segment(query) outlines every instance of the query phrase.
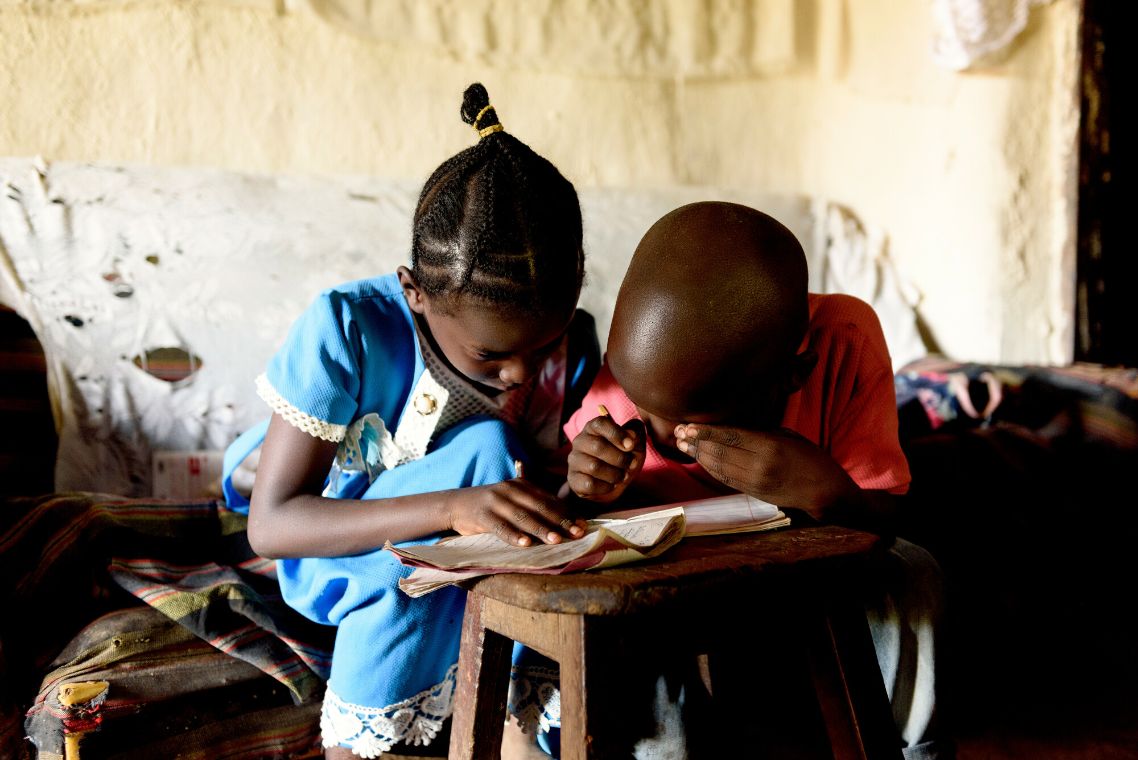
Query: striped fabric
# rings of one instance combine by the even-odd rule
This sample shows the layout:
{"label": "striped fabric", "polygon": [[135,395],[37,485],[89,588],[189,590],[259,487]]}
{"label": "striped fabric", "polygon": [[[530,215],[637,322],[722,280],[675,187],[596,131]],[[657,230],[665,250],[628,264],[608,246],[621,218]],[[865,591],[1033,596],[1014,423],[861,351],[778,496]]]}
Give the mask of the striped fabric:
{"label": "striped fabric", "polygon": [[[223,713],[236,707],[250,727],[261,739],[225,731],[216,733],[201,757],[293,757],[318,731],[317,716],[327,674],[334,630],[309,622],[286,606],[280,598],[274,563],[253,555],[245,535],[245,519],[209,501],[142,500],[83,493],[9,499],[0,506],[0,597],[5,613],[0,619],[0,757],[21,757],[28,749],[21,723],[27,710],[26,732],[43,757],[62,753],[63,727],[87,709],[82,727],[94,737],[115,731],[106,722],[142,709],[126,681],[141,668],[165,684],[163,694],[183,694],[193,684],[199,700],[226,683],[247,682],[244,698],[231,705],[214,693],[211,703],[198,704],[195,714]],[[59,689],[97,677],[108,680],[108,691],[96,707],[63,708]],[[125,609],[150,611],[152,622],[138,630],[113,630],[102,616]],[[180,668],[195,657],[212,657],[212,681],[195,682]],[[260,741],[279,748],[282,754],[253,749]],[[246,715],[264,709],[274,711],[275,719]],[[227,672],[227,668],[245,668],[243,678]],[[53,663],[62,651],[71,659]],[[143,753],[139,757],[175,756]],[[250,701],[251,693],[265,698]]]}
{"label": "striped fabric", "polygon": [[222,652],[152,608],[140,605],[106,614],[83,629],[51,665],[25,723],[26,732],[38,748],[37,760],[72,756],[64,745],[68,741],[78,744],[82,760],[112,756],[118,758],[287,758],[320,756],[319,703],[295,705],[288,689],[256,668]]}

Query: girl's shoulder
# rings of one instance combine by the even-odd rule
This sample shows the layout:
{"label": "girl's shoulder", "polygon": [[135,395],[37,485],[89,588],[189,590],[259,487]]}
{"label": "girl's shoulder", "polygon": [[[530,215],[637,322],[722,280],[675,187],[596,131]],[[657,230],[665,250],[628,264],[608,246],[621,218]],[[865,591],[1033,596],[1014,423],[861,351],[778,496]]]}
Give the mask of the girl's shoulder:
{"label": "girl's shoulder", "polygon": [[396,275],[384,275],[350,282],[326,288],[318,293],[293,323],[286,344],[300,353],[311,353],[314,345],[323,345],[326,352],[333,343],[352,354],[362,354],[364,346],[386,346],[388,351],[404,351],[403,345],[414,345],[414,321]]}
{"label": "girl's shoulder", "polygon": [[396,274],[391,273],[352,281],[330,287],[321,292],[320,297],[351,301],[366,300],[392,301],[397,303],[404,301],[401,285]]}
{"label": "girl's shoulder", "polygon": [[327,288],[318,294],[310,310],[322,314],[343,326],[355,323],[362,325],[372,324],[379,326],[386,324],[401,325],[411,325],[412,317],[397,276],[389,274],[348,282]]}

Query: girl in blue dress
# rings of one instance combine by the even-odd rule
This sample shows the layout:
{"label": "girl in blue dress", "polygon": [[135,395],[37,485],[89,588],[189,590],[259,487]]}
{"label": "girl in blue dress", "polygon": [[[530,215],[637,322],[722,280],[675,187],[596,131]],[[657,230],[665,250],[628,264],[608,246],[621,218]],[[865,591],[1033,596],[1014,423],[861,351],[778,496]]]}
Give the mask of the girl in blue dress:
{"label": "girl in blue dress", "polygon": [[328,289],[301,315],[256,385],[273,412],[270,421],[240,437],[226,454],[229,473],[263,440],[251,505],[226,482],[229,505],[249,511],[248,537],[258,555],[277,558],[282,592],[290,605],[319,623],[338,626],[321,724],[326,757],[376,757],[397,744],[429,744],[451,712],[465,592],[451,587],[412,600],[396,586],[407,571],[382,545],[436,541],[442,534],[491,532],[517,545],[568,540],[583,534],[583,522],[569,518],[561,501],[518,470],[531,460],[530,475],[542,470],[535,458],[562,445],[561,423],[587,388],[599,359],[591,317],[575,309],[584,273],[580,208],[574,188],[550,163],[504,130],[483,86],[475,83],[465,93],[460,115],[479,132],[479,142],[442,163],[425,183],[414,216],[410,268]]}

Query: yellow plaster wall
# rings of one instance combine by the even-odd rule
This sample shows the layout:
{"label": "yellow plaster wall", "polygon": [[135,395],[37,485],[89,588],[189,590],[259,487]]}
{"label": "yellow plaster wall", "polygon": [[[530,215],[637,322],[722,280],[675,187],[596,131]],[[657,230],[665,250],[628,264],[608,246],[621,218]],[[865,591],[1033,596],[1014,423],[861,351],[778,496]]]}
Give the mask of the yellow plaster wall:
{"label": "yellow plaster wall", "polygon": [[1061,362],[1071,359],[1078,4],[1075,0],[1058,0],[1034,11],[1028,29],[1007,51],[967,74],[940,69],[930,57],[931,4],[870,0],[543,0],[539,2],[395,0],[352,6],[352,0],[313,0],[313,7],[261,0],[85,0],[0,0],[0,156],[40,155],[49,160],[213,166],[261,172],[359,174],[422,179],[442,158],[470,143],[471,134],[456,117],[461,90],[472,80],[484,81],[509,128],[561,167],[578,185],[647,187],[680,183],[742,187],[833,198],[884,230],[894,259],[940,349],[957,358],[1009,362]]}

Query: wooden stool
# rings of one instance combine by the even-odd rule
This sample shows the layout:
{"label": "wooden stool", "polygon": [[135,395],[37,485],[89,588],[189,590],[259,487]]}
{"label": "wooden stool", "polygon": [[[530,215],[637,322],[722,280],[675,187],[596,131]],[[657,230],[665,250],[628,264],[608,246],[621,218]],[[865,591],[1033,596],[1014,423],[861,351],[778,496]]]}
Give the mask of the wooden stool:
{"label": "wooden stool", "polygon": [[891,542],[874,535],[830,525],[760,533],[688,538],[656,560],[592,572],[564,575],[501,574],[480,579],[470,586],[464,621],[449,758],[467,760],[499,757],[514,640],[560,663],[561,757],[570,760],[619,757],[609,741],[622,710],[619,685],[612,677],[630,657],[654,658],[736,651],[756,619],[790,637],[801,635],[808,657],[810,675],[833,758],[843,759],[901,758],[901,748],[860,601]]}

